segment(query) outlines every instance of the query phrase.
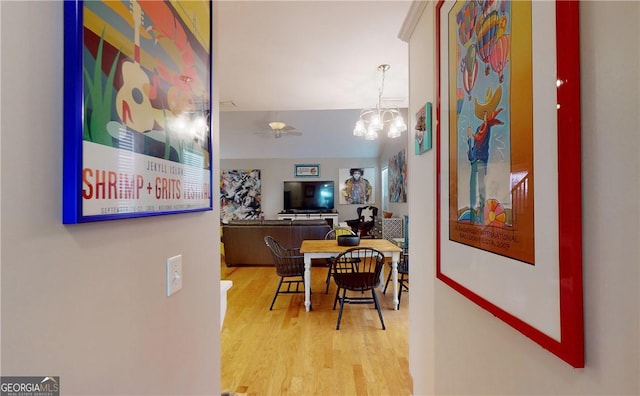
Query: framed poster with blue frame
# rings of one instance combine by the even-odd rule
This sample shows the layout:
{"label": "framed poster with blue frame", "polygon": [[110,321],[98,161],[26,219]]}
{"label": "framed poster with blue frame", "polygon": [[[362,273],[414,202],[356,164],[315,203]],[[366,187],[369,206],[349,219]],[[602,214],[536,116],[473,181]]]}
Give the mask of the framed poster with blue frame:
{"label": "framed poster with blue frame", "polygon": [[64,158],[63,181],[63,223],[68,224],[212,210],[211,89],[212,40],[211,33],[212,11],[210,2],[205,0],[184,2],[127,0],[123,1],[64,1]]}

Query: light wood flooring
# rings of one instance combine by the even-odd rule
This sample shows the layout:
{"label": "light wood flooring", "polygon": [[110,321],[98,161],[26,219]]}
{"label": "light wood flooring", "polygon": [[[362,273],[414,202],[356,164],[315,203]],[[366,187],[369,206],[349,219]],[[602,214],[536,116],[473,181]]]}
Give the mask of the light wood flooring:
{"label": "light wood flooring", "polygon": [[378,293],[387,330],[382,330],[375,307],[367,305],[345,305],[340,331],[335,329],[338,310],[332,310],[335,287],[333,282],[328,294],[324,294],[327,267],[312,267],[312,312],[306,312],[304,306],[304,294],[280,295],[271,312],[269,306],[279,279],[273,267],[227,267],[222,263],[221,278],[233,280],[233,286],[228,293],[228,305],[221,335],[222,375],[221,383],[223,391],[252,395],[411,395],[412,383],[408,367],[408,319],[409,293],[403,293],[400,311],[393,311],[391,286],[385,295]]}

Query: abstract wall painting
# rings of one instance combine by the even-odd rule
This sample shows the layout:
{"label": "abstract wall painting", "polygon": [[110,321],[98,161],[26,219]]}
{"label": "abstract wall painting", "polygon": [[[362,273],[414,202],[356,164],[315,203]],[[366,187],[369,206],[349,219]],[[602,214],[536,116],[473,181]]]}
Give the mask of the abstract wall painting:
{"label": "abstract wall painting", "polygon": [[389,202],[398,203],[403,203],[407,202],[407,169],[406,150],[402,150],[389,159],[388,170]]}
{"label": "abstract wall painting", "polygon": [[261,173],[259,169],[250,169],[242,170],[221,170],[220,193],[220,214],[221,222],[225,224],[232,220],[255,219],[259,219],[261,215]]}

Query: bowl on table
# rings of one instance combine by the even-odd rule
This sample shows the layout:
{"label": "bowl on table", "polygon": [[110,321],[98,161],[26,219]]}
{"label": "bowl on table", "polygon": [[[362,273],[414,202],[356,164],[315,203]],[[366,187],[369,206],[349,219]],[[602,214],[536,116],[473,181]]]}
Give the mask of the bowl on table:
{"label": "bowl on table", "polygon": [[356,235],[339,235],[337,238],[337,242],[339,246],[358,246],[360,242],[360,237]]}

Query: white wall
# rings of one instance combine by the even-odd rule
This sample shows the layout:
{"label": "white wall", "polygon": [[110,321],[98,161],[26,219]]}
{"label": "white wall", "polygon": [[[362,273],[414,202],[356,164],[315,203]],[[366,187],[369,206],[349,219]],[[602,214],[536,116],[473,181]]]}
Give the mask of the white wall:
{"label": "white wall", "polygon": [[[58,1],[26,2],[1,1],[0,5],[1,81],[1,205],[1,322],[2,376],[61,376],[61,395],[113,394],[215,394],[220,386],[219,307],[219,236],[217,211],[67,226],[61,225],[62,187],[63,3]],[[183,289],[170,298],[165,296],[165,258],[182,253],[184,265]]]}
{"label": "white wall", "polygon": [[[409,356],[410,368],[414,386],[414,395],[435,394],[435,349],[434,334],[435,296],[434,292],[435,276],[435,204],[436,190],[435,159],[436,136],[435,131],[435,79],[432,74],[425,72],[433,69],[435,62],[433,58],[435,28],[433,22],[433,4],[427,4],[409,42],[409,72],[410,104],[409,113],[414,115],[427,100],[433,103],[434,119],[432,126],[433,136],[432,145],[433,149],[417,156],[412,152],[408,155],[410,187],[408,196],[409,228],[409,235],[411,259],[411,282],[419,287],[411,287],[411,294],[409,334]],[[414,142],[410,139],[410,148]]]}
{"label": "white wall", "polygon": [[[345,205],[339,204],[339,169],[356,167],[375,168],[375,206],[382,210],[382,196],[381,168],[388,166],[389,159],[400,151],[407,148],[407,138],[412,136],[410,131],[404,133],[400,138],[394,139],[382,138],[379,158],[317,158],[279,159],[248,158],[238,159],[224,158],[220,159],[220,169],[260,169],[261,176],[262,209],[266,219],[276,219],[278,213],[283,210],[283,180],[333,180],[335,184],[335,208],[339,215],[339,222],[354,219],[357,215],[356,210],[360,205]],[[320,164],[320,175],[316,178],[295,178],[294,173],[295,164]],[[390,203],[390,211],[394,213],[393,217],[401,217],[407,213],[408,209],[407,203]],[[411,130],[413,118],[409,116],[407,123]],[[365,178],[371,179],[370,175],[365,174]],[[413,139],[409,149],[413,149]],[[409,179],[408,184],[410,189],[411,180]],[[223,143],[221,150],[225,149]]]}
{"label": "white wall", "polygon": [[[366,168],[370,167],[376,169],[376,201],[373,205],[382,209],[381,194],[380,168],[376,158],[356,158],[352,159],[340,158],[331,159],[323,158],[305,158],[300,160],[288,159],[221,159],[221,169],[261,169],[262,207],[267,219],[277,219],[277,213],[283,210],[283,180],[303,180],[307,178],[294,178],[294,164],[320,164],[320,176],[316,180],[333,180],[335,184],[335,208],[339,214],[339,221],[351,220],[357,217],[356,208],[363,205],[339,205],[339,183],[338,170],[341,168],[362,167]],[[402,148],[396,147],[396,153]],[[400,141],[401,146],[405,141]],[[399,212],[394,216],[400,216]]]}
{"label": "white wall", "polygon": [[[413,225],[418,218],[422,227],[411,227],[412,253],[412,301],[424,301],[422,306],[412,303],[410,310],[410,367],[414,382],[414,394],[469,394],[499,395],[563,394],[640,395],[640,270],[640,219],[638,214],[640,198],[639,128],[640,90],[640,48],[634,40],[640,36],[640,2],[587,1],[580,4],[581,32],[581,56],[583,243],[585,343],[586,365],[585,369],[575,369],[476,305],[435,278],[433,250],[435,206],[417,205],[418,197],[435,196],[435,161],[431,153],[410,159],[410,169],[420,168],[425,180],[412,180],[408,207]],[[410,41],[410,61],[411,111],[434,94],[431,81],[435,79],[433,58],[434,4],[430,1]],[[413,265],[420,256],[420,265]]]}

